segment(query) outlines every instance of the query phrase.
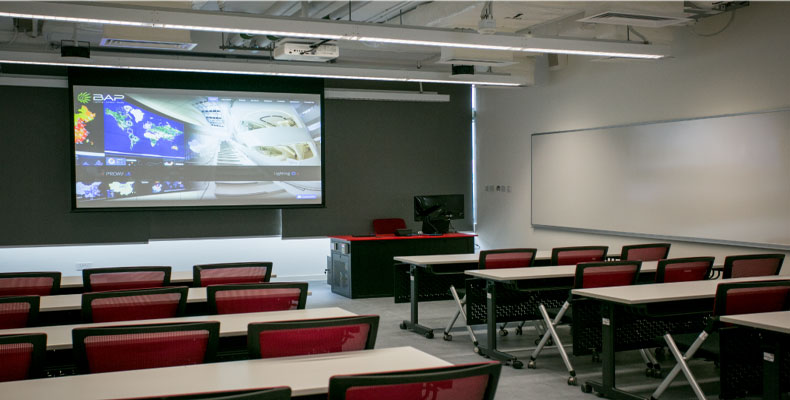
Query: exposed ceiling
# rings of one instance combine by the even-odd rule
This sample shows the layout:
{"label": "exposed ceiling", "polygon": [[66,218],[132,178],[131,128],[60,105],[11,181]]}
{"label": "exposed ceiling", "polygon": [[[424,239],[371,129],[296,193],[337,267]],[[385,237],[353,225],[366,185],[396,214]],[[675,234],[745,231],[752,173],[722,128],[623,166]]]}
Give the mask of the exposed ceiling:
{"label": "exposed ceiling", "polygon": [[[633,49],[659,47],[670,50],[675,28],[696,23],[699,19],[749,4],[745,2],[634,2],[448,1],[197,1],[56,3],[30,2],[0,2],[0,27],[0,63],[21,62],[45,64],[130,65],[141,68],[186,68],[279,74],[283,71],[309,75],[306,71],[321,71],[328,76],[398,77],[392,80],[482,82],[508,82],[513,85],[533,84],[534,57],[555,46],[593,50],[607,49],[615,55]],[[284,52],[284,43],[295,40],[304,43],[313,57],[321,50],[329,56],[282,61],[274,59],[275,54]],[[463,41],[496,48],[500,43],[517,51],[471,49],[415,43],[445,37],[447,42]],[[89,42],[91,58],[61,57],[61,46],[86,47]],[[102,40],[125,46],[156,42],[160,49],[102,46]],[[473,65],[475,74],[452,75],[452,64]],[[160,29],[149,26],[185,26],[180,21],[192,21],[189,30]],[[321,31],[309,39],[282,32],[314,32]],[[148,21],[148,25],[120,26],[125,21]],[[281,34],[263,34],[279,23]],[[335,39],[324,34],[334,28],[339,32]],[[361,40],[362,36],[387,37],[383,40]],[[537,37],[549,40],[535,45]],[[398,29],[384,32],[389,27]]]}

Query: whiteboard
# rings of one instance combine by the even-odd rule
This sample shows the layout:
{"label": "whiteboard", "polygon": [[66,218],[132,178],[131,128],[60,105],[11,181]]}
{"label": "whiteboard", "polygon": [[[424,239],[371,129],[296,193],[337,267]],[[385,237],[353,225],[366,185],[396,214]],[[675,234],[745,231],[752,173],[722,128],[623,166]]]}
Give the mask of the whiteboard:
{"label": "whiteboard", "polygon": [[533,134],[531,138],[531,221],[533,226],[725,244],[734,244],[786,250],[790,249],[790,110],[784,110],[568,131]]}

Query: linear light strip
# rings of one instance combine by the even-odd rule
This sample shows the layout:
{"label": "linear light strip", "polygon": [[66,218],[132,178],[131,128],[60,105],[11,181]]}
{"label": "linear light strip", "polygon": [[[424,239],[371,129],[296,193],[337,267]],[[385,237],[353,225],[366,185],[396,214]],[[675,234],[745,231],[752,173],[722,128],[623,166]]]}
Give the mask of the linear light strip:
{"label": "linear light strip", "polygon": [[439,79],[417,78],[383,77],[352,75],[348,75],[276,72],[272,71],[247,71],[178,67],[157,67],[84,63],[45,61],[32,61],[0,59],[0,63],[32,65],[100,68],[179,72],[216,73],[271,76],[292,77],[301,77],[331,79],[342,79],[384,81],[416,82],[433,83],[462,84],[470,84],[493,86],[517,87],[523,85],[518,83],[503,82]]}

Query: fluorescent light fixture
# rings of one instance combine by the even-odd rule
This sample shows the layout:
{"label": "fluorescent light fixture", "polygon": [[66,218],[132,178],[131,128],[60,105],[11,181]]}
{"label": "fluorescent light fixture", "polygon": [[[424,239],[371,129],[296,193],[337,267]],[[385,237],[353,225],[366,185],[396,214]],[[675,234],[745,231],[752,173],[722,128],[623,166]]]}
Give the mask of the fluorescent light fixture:
{"label": "fluorescent light fixture", "polygon": [[327,99],[360,100],[393,101],[426,102],[450,102],[450,95],[433,92],[395,91],[377,90],[343,89],[326,88],[323,96]]}
{"label": "fluorescent light fixture", "polygon": [[345,40],[412,45],[452,47],[491,50],[569,54],[592,56],[656,59],[666,57],[669,53],[668,47],[630,42],[613,42],[559,38],[538,38],[510,35],[485,35],[447,30],[358,23],[309,19],[300,20],[280,18],[272,18],[230,13],[213,13],[185,10],[140,8],[129,6],[61,3],[61,2],[44,3],[32,2],[0,2],[0,16],[72,22],[217,32],[298,37],[334,40]]}

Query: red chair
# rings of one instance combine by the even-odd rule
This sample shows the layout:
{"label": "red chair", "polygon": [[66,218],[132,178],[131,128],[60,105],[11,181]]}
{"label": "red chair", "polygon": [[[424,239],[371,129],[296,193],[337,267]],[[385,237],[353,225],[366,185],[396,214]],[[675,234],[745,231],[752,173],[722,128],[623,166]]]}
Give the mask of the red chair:
{"label": "red chair", "polygon": [[38,334],[10,335],[0,335],[0,382],[37,378],[43,375],[43,367],[46,349],[46,334],[42,333]]}
{"label": "red chair", "polygon": [[747,255],[729,256],[725,258],[724,266],[723,279],[745,277],[764,276],[779,275],[784,258],[784,254],[754,254],[752,255]]}
{"label": "red chair", "polygon": [[83,270],[83,284],[85,292],[95,292],[115,290],[122,290],[139,289],[161,287],[169,285],[171,273],[171,267],[167,266],[142,266],[140,267],[121,267],[93,268]]}
{"label": "red chair", "polygon": [[[724,325],[720,322],[720,316],[729,315],[770,312],[790,310],[790,281],[760,281],[754,282],[720,283],[717,287],[712,315],[703,331],[698,335],[672,335],[668,333],[664,335],[664,339],[677,363],[662,382],[652,395],[650,399],[657,399],[667,389],[674,378],[682,371],[686,377],[697,397],[701,399],[706,398],[687,363],[698,351],[707,353],[708,357],[714,358],[719,352],[718,330]],[[685,353],[681,353],[678,343],[688,349]],[[705,345],[709,343],[714,343],[714,345]]]}
{"label": "red chair", "polygon": [[304,309],[308,290],[308,283],[292,282],[294,283],[271,283],[228,285],[213,285],[207,287],[207,299],[210,314],[226,314],[259,312]]}
{"label": "red chair", "polygon": [[84,373],[93,373],[187,365],[211,362],[215,359],[219,334],[219,322],[201,322],[199,323],[177,323],[86,328],[76,328],[72,330],[72,340],[75,358],[79,370]]}
{"label": "red chair", "polygon": [[329,383],[329,400],[422,400],[426,399],[437,400],[494,400],[502,365],[497,362],[486,363],[471,364],[437,368],[357,375],[335,376],[331,377]]}
{"label": "red chair", "polygon": [[[533,248],[516,248],[512,249],[498,249],[481,251],[479,256],[478,269],[484,269],[518,268],[529,267],[534,266],[534,261],[537,250]],[[444,330],[443,335],[444,340],[451,341],[453,336],[450,333],[459,316],[463,315],[464,321],[467,320],[464,308],[466,303],[465,289],[458,290],[451,284],[450,291],[458,308],[449,323]],[[475,347],[479,344],[471,327],[467,324],[467,331]],[[500,327],[500,332],[505,332],[506,323]]]}
{"label": "red chair", "polygon": [[115,291],[84,293],[82,297],[82,319],[86,322],[100,322],[123,321],[178,317],[184,315],[188,291],[188,287],[169,287],[165,288],[142,289],[123,291]]}
{"label": "red chair", "polygon": [[622,247],[620,256],[620,260],[631,261],[655,261],[667,259],[671,244],[669,243],[653,243],[651,244],[627,245]]}
{"label": "red chair", "polygon": [[195,287],[205,287],[211,285],[231,284],[262,283],[269,282],[272,274],[272,262],[242,262],[236,263],[205,264],[193,266],[193,279]]}
{"label": "red chair", "polygon": [[605,260],[608,250],[608,246],[576,246],[574,247],[561,247],[552,249],[551,261],[551,265],[575,265],[584,262],[600,262]]}
{"label": "red chair", "polygon": [[399,229],[406,229],[406,224],[403,218],[389,218],[385,219],[373,219],[373,227],[375,235],[384,234],[393,234]]}
{"label": "red chair", "polygon": [[248,347],[251,358],[267,358],[328,353],[372,349],[375,344],[379,318],[376,314],[369,316],[360,316],[307,320],[252,323],[248,325]]}
{"label": "red chair", "polygon": [[687,258],[680,258],[660,260],[658,264],[655,283],[666,283],[702,280],[707,279],[710,275],[714,261],[714,257],[691,257]]}
{"label": "red chair", "polygon": [[34,325],[38,317],[40,306],[40,296],[12,296],[10,297],[4,297],[0,298],[0,329],[6,329],[23,328],[29,326]]}
{"label": "red chair", "polygon": [[[574,289],[583,289],[618,286],[632,285],[636,283],[641,267],[641,261],[613,261],[611,262],[590,262],[577,264],[574,283]],[[549,339],[553,340],[561,356],[570,375],[567,381],[569,385],[576,385],[576,374],[555,328],[566,316],[572,322],[571,306],[576,301],[571,293],[569,297],[552,320],[545,306],[541,303],[538,307],[547,328],[547,331],[530,357],[528,368],[535,369],[537,358]]]}
{"label": "red chair", "polygon": [[60,287],[61,277],[61,272],[12,272],[10,273],[0,273],[0,296],[12,296],[35,295],[39,296],[56,295]]}
{"label": "red chair", "polygon": [[291,391],[290,387],[277,387],[279,388],[225,391],[221,392],[202,393],[173,395],[128,399],[123,400],[287,400],[291,399]]}

